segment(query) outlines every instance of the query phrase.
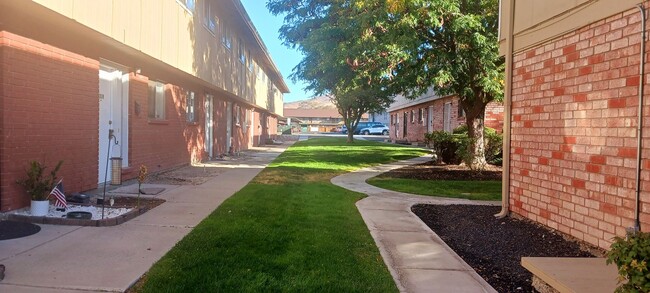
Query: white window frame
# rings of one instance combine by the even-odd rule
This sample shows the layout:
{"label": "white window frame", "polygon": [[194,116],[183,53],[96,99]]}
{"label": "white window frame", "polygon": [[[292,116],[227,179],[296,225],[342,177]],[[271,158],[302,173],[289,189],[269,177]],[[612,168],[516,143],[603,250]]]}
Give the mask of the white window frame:
{"label": "white window frame", "polygon": [[254,70],[254,65],[255,63],[251,56],[250,50],[248,49],[244,52],[246,52],[247,68],[248,67],[249,72],[253,72]]}
{"label": "white window frame", "polygon": [[245,65],[246,63],[245,49],[244,44],[241,38],[239,39],[238,40],[238,49],[239,61],[243,64]]}
{"label": "white window frame", "polygon": [[[195,12],[196,8],[196,1],[198,0],[176,0],[185,10],[191,14],[192,14]],[[191,6],[190,4],[191,2]]]}
{"label": "white window frame", "polygon": [[203,0],[204,5],[203,6],[203,14],[204,12],[203,18],[203,22],[204,26],[209,32],[215,36],[219,28],[219,20],[217,16],[215,14],[213,10],[212,4],[213,2],[207,0]]}
{"label": "white window frame", "polygon": [[186,119],[188,123],[192,123],[196,122],[196,102],[195,93],[192,91],[188,91],[186,97]]}
{"label": "white window frame", "polygon": [[224,23],[221,27],[222,31],[221,40],[223,45],[229,50],[233,49],[232,48],[232,38],[231,33],[228,27]]}
{"label": "white window frame", "polygon": [[156,120],[166,120],[165,101],[165,93],[164,84],[159,82],[154,81],[150,81],[148,89],[148,101],[149,105],[148,114],[149,119]]}
{"label": "white window frame", "polygon": [[239,105],[235,105],[234,109],[235,111],[235,124],[236,126],[240,126],[241,114],[241,107]]}

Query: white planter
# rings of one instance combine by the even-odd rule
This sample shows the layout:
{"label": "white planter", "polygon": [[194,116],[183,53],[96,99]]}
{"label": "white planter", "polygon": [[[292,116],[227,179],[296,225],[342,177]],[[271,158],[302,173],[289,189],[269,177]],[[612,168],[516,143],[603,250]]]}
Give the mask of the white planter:
{"label": "white planter", "polygon": [[33,200],[31,201],[30,212],[31,216],[44,216],[48,214],[49,210],[49,202],[48,200],[42,201],[37,201]]}

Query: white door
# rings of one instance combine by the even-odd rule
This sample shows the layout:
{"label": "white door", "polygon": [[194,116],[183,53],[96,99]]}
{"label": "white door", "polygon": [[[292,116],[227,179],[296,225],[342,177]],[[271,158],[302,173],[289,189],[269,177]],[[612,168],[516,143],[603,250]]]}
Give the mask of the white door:
{"label": "white door", "polygon": [[254,110],[252,110],[251,109],[250,114],[248,121],[249,124],[248,129],[250,137],[249,140],[249,147],[255,146],[254,145]]}
{"label": "white door", "polygon": [[427,132],[431,133],[432,131],[433,133],[433,106],[429,106],[428,108],[427,123]]}
{"label": "white door", "polygon": [[111,171],[106,168],[110,167],[110,157],[121,157],[123,166],[128,166],[128,114],[128,93],[128,75],[123,74],[120,70],[101,64],[99,74],[99,126],[98,182],[100,184],[111,180]]}
{"label": "white door", "polygon": [[232,102],[227,102],[226,113],[226,153],[230,153],[232,145],[232,125],[233,113],[232,109],[233,105]]}
{"label": "white door", "polygon": [[205,97],[204,108],[205,106],[205,115],[206,113],[205,120],[205,146],[204,144],[205,149],[208,153],[209,159],[213,159],[214,133],[213,134],[214,125],[213,112],[214,108],[213,101],[213,96],[208,94]]}
{"label": "white door", "polygon": [[449,132],[451,132],[452,131],[451,126],[451,103],[448,103],[444,104],[443,123],[443,127],[444,131]]}

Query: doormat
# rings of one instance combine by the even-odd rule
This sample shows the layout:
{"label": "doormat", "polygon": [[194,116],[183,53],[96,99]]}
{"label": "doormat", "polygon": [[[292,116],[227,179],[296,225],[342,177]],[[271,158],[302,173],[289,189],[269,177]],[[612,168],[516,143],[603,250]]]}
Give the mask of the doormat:
{"label": "doormat", "polygon": [[[122,187],[121,187],[111,191],[108,192],[110,193],[127,194],[138,194],[138,184],[134,184]],[[164,191],[166,189],[163,187],[157,187],[153,186],[145,187],[144,186],[140,188],[140,193],[144,195],[156,195]]]}
{"label": "doormat", "polygon": [[41,230],[40,226],[30,223],[5,220],[7,221],[0,221],[0,240],[5,240],[26,237],[35,234]]}
{"label": "doormat", "polygon": [[142,194],[151,195],[156,195],[160,193],[166,189],[164,188],[148,187],[150,188],[141,188],[140,190]]}

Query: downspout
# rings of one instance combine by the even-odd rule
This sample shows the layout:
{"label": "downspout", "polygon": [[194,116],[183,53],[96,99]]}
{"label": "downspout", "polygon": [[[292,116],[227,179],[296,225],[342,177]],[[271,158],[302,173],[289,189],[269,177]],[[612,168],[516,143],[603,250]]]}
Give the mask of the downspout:
{"label": "downspout", "polygon": [[515,6],[515,0],[509,0],[509,16],[508,29],[506,39],[507,44],[506,53],[505,80],[504,103],[503,148],[502,193],[502,210],[494,217],[501,218],[508,216],[509,212],[510,186],[510,164],[511,142],[511,125],[512,91],[513,56],[514,46],[514,28]]}
{"label": "downspout", "polygon": [[637,134],[637,160],[636,169],[635,192],[635,215],[634,230],[635,232],[640,231],[640,196],[641,190],[640,181],[642,158],[642,139],[643,105],[644,81],[645,83],[644,72],[645,62],[646,30],[646,19],[645,10],[642,4],[638,4],[637,7],[641,16],[641,48],[640,53],[639,76],[638,99],[638,111]]}

